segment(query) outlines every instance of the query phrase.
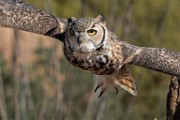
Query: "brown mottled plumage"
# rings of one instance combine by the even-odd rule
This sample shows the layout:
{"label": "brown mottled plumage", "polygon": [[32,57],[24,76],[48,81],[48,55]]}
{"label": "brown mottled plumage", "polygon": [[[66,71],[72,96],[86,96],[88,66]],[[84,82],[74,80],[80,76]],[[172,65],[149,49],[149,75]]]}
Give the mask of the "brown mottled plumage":
{"label": "brown mottled plumage", "polygon": [[98,84],[97,90],[100,86],[102,91],[100,95],[110,86],[115,87],[119,86],[128,91],[135,96],[137,93],[136,88],[133,82],[133,79],[129,70],[127,64],[131,64],[155,70],[166,73],[172,75],[180,77],[180,52],[176,52],[172,51],[162,48],[157,48],[137,47],[122,41],[119,41],[115,35],[106,28],[106,22],[104,16],[99,16],[96,18],[83,18],[79,19],[71,18],[67,20],[58,18],[45,11],[39,10],[23,2],[19,3],[10,3],[0,0],[0,25],[4,27],[8,27],[35,33],[52,37],[56,38],[60,40],[64,43],[64,53],[67,59],[74,65],[82,69],[87,70],[95,74],[102,75],[104,76],[104,80]]}
{"label": "brown mottled plumage", "polygon": [[65,19],[57,18],[51,14],[45,11],[39,10],[30,5],[23,2],[17,3],[13,3],[5,1],[0,0],[0,26],[13,28],[30,32],[42,35],[44,35],[57,38],[60,39],[64,36],[59,34],[65,32],[67,24],[66,20]]}
{"label": "brown mottled plumage", "polygon": [[[107,30],[105,20],[106,19],[102,16],[100,15],[96,17],[98,18],[83,18],[79,19],[71,18],[68,21],[67,33],[65,38],[64,47],[64,53],[69,62],[78,67],[91,72],[95,74],[102,75],[103,75],[104,80],[99,83],[96,90],[95,91],[100,87],[101,87],[101,92],[99,96],[100,97],[105,90],[109,87],[111,86],[115,88],[117,91],[117,86],[119,86],[126,90],[132,94],[135,95],[137,94],[136,87],[133,81],[133,77],[132,77],[130,72],[128,69],[127,65],[123,63],[123,60],[121,48],[116,36],[111,32]],[[87,32],[89,31],[93,32],[91,33]]]}

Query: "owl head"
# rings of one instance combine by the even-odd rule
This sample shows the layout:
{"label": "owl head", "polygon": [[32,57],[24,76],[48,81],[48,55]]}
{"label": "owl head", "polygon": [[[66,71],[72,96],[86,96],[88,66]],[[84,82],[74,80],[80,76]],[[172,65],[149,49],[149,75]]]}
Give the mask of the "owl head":
{"label": "owl head", "polygon": [[92,52],[102,47],[105,41],[106,35],[106,21],[104,16],[100,15],[99,15],[95,18],[83,18],[77,19],[73,17],[69,18],[68,21],[68,26],[66,38],[67,44],[73,49],[79,52],[85,53]]}

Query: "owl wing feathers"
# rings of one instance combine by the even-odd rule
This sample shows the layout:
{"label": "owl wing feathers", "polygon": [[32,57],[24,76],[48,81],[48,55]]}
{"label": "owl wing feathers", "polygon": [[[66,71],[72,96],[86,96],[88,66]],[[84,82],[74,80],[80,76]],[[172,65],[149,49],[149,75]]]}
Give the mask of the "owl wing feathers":
{"label": "owl wing feathers", "polygon": [[[107,77],[99,84],[95,90],[96,91],[99,87],[103,87],[100,96],[101,96],[104,91],[111,85],[116,88],[117,85],[134,95],[137,95],[137,90],[130,72],[126,66],[126,64],[132,64],[146,68],[155,70],[166,73],[172,75],[180,77],[180,52],[174,52],[166,49],[156,48],[150,48],[140,47],[134,46],[125,42],[120,41],[120,48],[122,52],[122,56],[118,56],[123,58],[123,61],[122,66],[125,66],[116,74],[104,76]],[[11,3],[6,1],[0,0],[0,26],[5,27],[13,28],[15,29],[22,30],[38,34],[56,38],[62,41],[64,41],[66,31],[67,27],[67,21],[66,19],[58,18],[51,14],[45,11],[41,10],[39,10],[28,4],[23,2]],[[117,43],[118,43],[117,38],[114,34],[109,31],[110,35],[112,39],[111,40]]]}
{"label": "owl wing feathers", "polygon": [[6,2],[1,0],[0,3],[0,26],[6,27],[13,28],[30,32],[42,35],[51,36],[49,37],[54,37],[63,41],[64,35],[63,33],[66,31],[67,21],[67,20],[59,18],[57,18],[51,14],[42,10],[39,10],[28,4],[23,2],[14,3]]}

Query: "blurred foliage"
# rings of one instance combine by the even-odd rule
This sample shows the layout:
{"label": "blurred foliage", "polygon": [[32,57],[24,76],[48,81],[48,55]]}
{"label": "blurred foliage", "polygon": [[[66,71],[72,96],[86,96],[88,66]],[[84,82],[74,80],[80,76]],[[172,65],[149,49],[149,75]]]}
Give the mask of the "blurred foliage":
{"label": "blurred foliage", "polygon": [[[106,15],[108,28],[116,34],[120,40],[124,40],[130,43],[138,46],[163,47],[178,51],[180,51],[180,33],[179,35],[180,27],[180,17],[179,13],[180,9],[180,4],[179,0],[106,0],[108,1],[100,0],[84,0],[85,4],[81,4],[83,0],[51,0],[53,13],[59,17],[66,18],[73,16],[79,18],[82,16],[89,17],[95,17],[99,14]],[[70,120],[79,120],[83,118],[86,111],[93,87],[94,79],[93,75],[87,72],[78,69],[69,64],[65,58],[56,58],[60,64],[59,73],[61,77],[65,75],[65,79],[61,78],[60,85],[54,75],[52,61],[52,48],[46,48],[40,44],[35,51],[36,55],[36,62],[28,66],[30,85],[34,107],[33,111],[29,111],[29,115],[32,115],[29,120],[37,119],[41,120],[41,111],[43,115],[42,119],[51,120],[58,119],[58,118]],[[168,87],[170,80],[170,76],[157,72],[138,67],[132,66],[132,71],[138,91],[138,95],[136,98],[120,88],[119,90],[119,94],[115,96],[113,90],[110,90],[105,94],[109,96],[106,101],[104,112],[102,114],[102,120],[152,120],[156,117],[159,120],[165,119],[166,95],[167,97]],[[14,94],[13,90],[14,88],[13,73],[12,68],[9,67],[1,54],[0,55],[0,66],[2,70],[2,73],[5,90],[5,96],[8,115],[9,119],[13,119],[15,115],[14,108]],[[42,0],[26,0],[31,4],[43,10],[46,3]],[[60,99],[57,100],[58,94],[62,94]],[[82,9],[83,9],[86,14],[82,15]],[[58,88],[58,84],[63,87]],[[62,113],[65,117],[61,116]],[[21,88],[21,91],[25,89]],[[58,105],[60,104],[58,109]]]}

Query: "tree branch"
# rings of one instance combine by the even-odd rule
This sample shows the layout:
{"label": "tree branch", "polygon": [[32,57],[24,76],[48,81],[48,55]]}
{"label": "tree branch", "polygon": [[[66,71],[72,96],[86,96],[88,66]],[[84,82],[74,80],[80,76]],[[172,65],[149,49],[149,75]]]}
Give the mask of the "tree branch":
{"label": "tree branch", "polygon": [[180,116],[180,78],[174,76],[171,78],[171,82],[169,88],[169,92],[167,96],[166,112],[166,119],[169,120],[179,120]]}
{"label": "tree branch", "polygon": [[2,79],[1,65],[0,68],[0,118],[3,120],[8,120],[8,117],[6,107],[6,102],[4,92],[3,77]]}

